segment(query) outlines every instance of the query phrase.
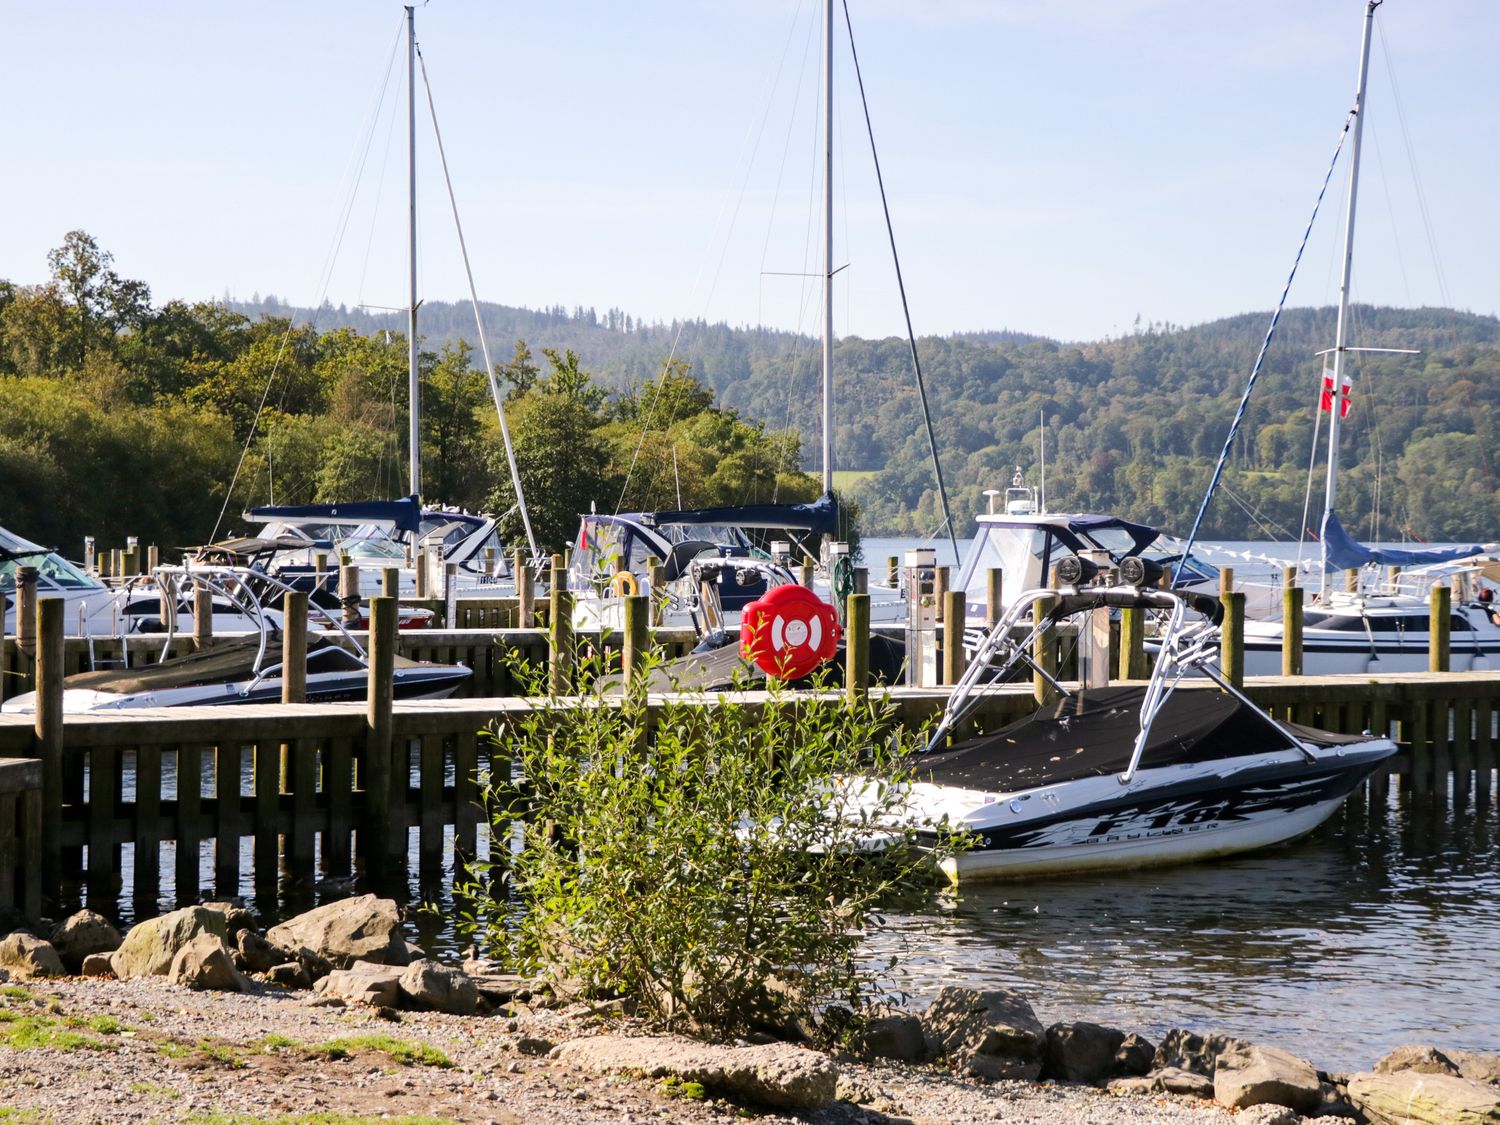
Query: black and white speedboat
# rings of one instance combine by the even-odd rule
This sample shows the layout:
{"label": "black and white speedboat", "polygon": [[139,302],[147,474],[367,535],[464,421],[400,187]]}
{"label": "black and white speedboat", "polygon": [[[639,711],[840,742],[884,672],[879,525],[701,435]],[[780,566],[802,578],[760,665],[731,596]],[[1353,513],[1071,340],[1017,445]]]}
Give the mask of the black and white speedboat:
{"label": "black and white speedboat", "polygon": [[[207,588],[215,600],[233,604],[239,614],[259,627],[251,634],[215,640],[209,648],[168,656],[174,632],[169,614],[165,639],[156,636],[150,643],[163,643],[161,659],[138,666],[99,669],[70,676],[64,680],[63,707],[65,714],[144,708],[274,702],[282,699],[283,675],[280,616],[261,603],[266,594],[285,592],[289,587],[257,571],[231,567],[162,567],[154,573],[163,604],[192,603],[192,589]],[[361,700],[367,698],[369,669],[364,650],[335,618],[314,606],[309,609],[318,629],[308,631],[305,699],[310,703]],[[393,677],[394,699],[446,699],[472,674],[467,666],[416,661],[396,656]],[[35,711],[35,693],[26,693],[5,701],[0,711],[26,713]]]}
{"label": "black and white speedboat", "polygon": [[[1348,736],[1275,721],[1221,677],[1215,665],[1221,609],[1213,597],[1140,586],[1075,586],[1030,591],[1017,598],[983,644],[959,684],[907,790],[904,815],[927,833],[944,824],[973,833],[974,846],[946,864],[953,880],[1008,878],[1191,861],[1273,845],[1303,835],[1323,823],[1355,786],[1397,750],[1391,739],[1369,735]],[[974,708],[976,689],[989,668],[1035,669],[1030,655],[1035,638],[1075,614],[1126,606],[1160,610],[1167,620],[1155,671],[1146,685],[1070,689],[1053,679],[1059,702],[1001,730],[946,747],[946,734]],[[1055,608],[1022,637],[1033,606],[1040,598],[1055,598]],[[1150,568],[1130,558],[1121,571],[1143,584]],[[1206,676],[1217,684],[1183,682],[1190,675]]]}

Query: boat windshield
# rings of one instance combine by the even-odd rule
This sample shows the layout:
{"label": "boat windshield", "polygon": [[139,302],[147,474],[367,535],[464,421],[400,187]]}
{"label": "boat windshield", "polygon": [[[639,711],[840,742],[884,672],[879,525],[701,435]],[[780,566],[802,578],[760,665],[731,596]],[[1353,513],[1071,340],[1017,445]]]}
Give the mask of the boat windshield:
{"label": "boat windshield", "polygon": [[16,570],[21,566],[33,566],[38,570],[39,584],[57,589],[102,589],[102,583],[83,572],[56,554],[38,549],[35,554],[26,554],[27,547],[5,545],[5,550],[14,554],[0,560],[0,590],[14,590],[16,581]]}
{"label": "boat windshield", "polygon": [[355,559],[386,559],[404,562],[405,552],[397,545],[385,539],[349,539],[340,544],[341,552]]}
{"label": "boat windshield", "polygon": [[970,596],[969,600],[985,597],[988,572],[997,568],[1003,571],[1006,591],[1015,592],[1042,586],[1046,566],[1056,562],[1056,558],[1048,559],[1050,535],[1046,528],[1034,526],[981,525],[980,530],[964,561],[958,584]]}
{"label": "boat windshield", "polygon": [[654,530],[671,544],[695,540],[701,540],[748,551],[754,546],[743,528],[733,525],[707,524],[686,524],[668,523],[657,525]]}

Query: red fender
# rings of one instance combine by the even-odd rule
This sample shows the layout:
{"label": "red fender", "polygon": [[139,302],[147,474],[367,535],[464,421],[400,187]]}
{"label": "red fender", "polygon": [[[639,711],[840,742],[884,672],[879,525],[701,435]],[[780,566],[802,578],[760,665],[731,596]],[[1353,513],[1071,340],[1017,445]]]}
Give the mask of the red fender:
{"label": "red fender", "polygon": [[834,656],[842,632],[835,610],[810,590],[800,585],[788,584],[773,589],[743,609],[740,638],[740,652],[745,659],[753,661],[769,676],[784,680],[796,679],[806,675]]}

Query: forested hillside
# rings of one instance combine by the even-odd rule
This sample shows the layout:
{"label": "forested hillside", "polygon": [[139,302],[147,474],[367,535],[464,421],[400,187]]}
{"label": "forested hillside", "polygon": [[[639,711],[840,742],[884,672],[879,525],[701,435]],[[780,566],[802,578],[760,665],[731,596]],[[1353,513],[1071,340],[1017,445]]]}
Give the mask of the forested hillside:
{"label": "forested hillside", "polygon": [[[122,276],[88,234],[73,231],[48,258],[51,281],[32,286],[0,280],[0,524],[75,552],[82,534],[189,545],[230,528],[244,506],[401,495],[406,487],[406,348],[403,319],[329,307],[307,314],[269,299],[242,306],[170,300],[157,306],[145,284]],[[621,310],[484,308],[528,501],[547,545],[562,543],[582,510],[809,499],[818,437],[818,343],[791,333],[701,323],[643,324]],[[1110,511],[1185,531],[1193,517],[1265,330],[1266,314],[1249,314],[1191,328],[1148,325],[1123,338],[1075,345],[1001,329],[918,341],[959,532],[1019,464],[1037,482],[1040,421],[1045,418],[1049,506]],[[1358,355],[1345,443],[1342,511],[1349,528],[1372,538],[1500,539],[1495,456],[1500,390],[1500,320],[1447,310],[1357,308],[1352,341],[1359,346],[1420,349],[1420,355]],[[1301,524],[1322,363],[1313,355],[1333,338],[1333,312],[1291,309],[1284,317],[1205,534],[1228,538],[1296,535]],[[864,533],[932,533],[940,520],[906,341],[849,338],[838,343],[837,464],[865,515]],[[421,308],[423,491],[427,499],[504,512],[514,500],[468,307],[429,302]]]}
{"label": "forested hillside", "polygon": [[[1040,420],[1045,417],[1048,497],[1052,509],[1106,509],[1183,530],[1190,526],[1269,322],[1269,313],[1250,313],[1191,328],[1146,325],[1121,338],[1093,343],[1062,343],[1013,331],[976,332],[918,341],[944,467],[961,532],[984,504],[983,489],[1005,486],[1018,464],[1037,482]],[[1344,426],[1340,508],[1347,526],[1370,538],[1500,539],[1495,453],[1500,391],[1500,319],[1447,310],[1354,307],[1351,342],[1354,346],[1420,349],[1418,356],[1354,356],[1352,407]],[[619,389],[647,381],[669,354],[686,361],[724,404],[804,434],[804,457],[817,454],[819,345],[796,334],[702,323],[642,324],[618,310],[527,310],[485,305],[486,332],[503,343],[515,338],[575,350],[605,384]],[[1323,361],[1314,354],[1332,344],[1335,312],[1325,309],[1289,309],[1281,320],[1206,531],[1219,538],[1295,537],[1301,527]],[[837,344],[837,466],[863,472],[849,492],[862,503],[866,533],[929,533],[941,522],[906,340],[845,338]],[[426,338],[473,336],[469,307],[427,304],[421,310]],[[397,326],[398,321],[323,309],[318,322]],[[1322,453],[1320,448],[1310,523],[1321,508]]]}

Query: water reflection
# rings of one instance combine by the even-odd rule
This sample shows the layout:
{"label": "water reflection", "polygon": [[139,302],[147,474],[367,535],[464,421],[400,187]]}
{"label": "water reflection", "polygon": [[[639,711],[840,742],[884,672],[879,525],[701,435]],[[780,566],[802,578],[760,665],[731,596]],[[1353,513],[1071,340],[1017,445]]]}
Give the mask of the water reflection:
{"label": "water reflection", "polygon": [[1108,881],[1073,878],[964,889],[935,914],[897,915],[869,941],[872,954],[908,958],[897,982],[916,1002],[928,999],[946,983],[1016,986],[1032,998],[1042,1020],[1089,1019],[1157,1035],[1173,1025],[1229,1033],[1287,1047],[1330,1069],[1365,1069],[1387,1048],[1413,1040],[1486,1051],[1500,1046],[1500,976],[1493,971],[1493,940],[1500,931],[1500,857],[1495,806],[1488,800],[1455,809],[1396,798],[1371,810],[1357,802],[1313,837],[1279,849],[1208,864],[1111,876]]}

